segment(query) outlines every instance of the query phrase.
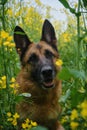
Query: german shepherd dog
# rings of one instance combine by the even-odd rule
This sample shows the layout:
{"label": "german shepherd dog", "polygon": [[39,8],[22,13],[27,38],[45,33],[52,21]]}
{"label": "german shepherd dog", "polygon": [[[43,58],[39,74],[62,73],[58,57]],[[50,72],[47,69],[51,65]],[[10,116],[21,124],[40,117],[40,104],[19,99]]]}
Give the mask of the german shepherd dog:
{"label": "german shepherd dog", "polygon": [[51,23],[47,20],[45,20],[43,25],[42,32],[41,40],[36,44],[32,43],[27,36],[23,30],[18,26],[15,27],[14,34],[14,40],[16,45],[16,49],[20,57],[21,65],[21,70],[18,76],[17,75],[17,80],[16,80],[19,85],[18,92],[19,94],[24,93],[30,93],[31,95],[32,102],[33,103],[29,102],[29,98],[27,97],[17,105],[17,111],[20,115],[21,120],[28,118],[38,123],[38,125],[46,127],[49,130],[64,130],[60,123],[59,123],[58,119],[61,111],[60,106],[58,102],[61,92],[61,82],[58,78],[57,75],[58,71],[59,73],[60,67],[55,65],[56,60],[60,57],[59,56],[57,46],[57,41],[54,28]]}

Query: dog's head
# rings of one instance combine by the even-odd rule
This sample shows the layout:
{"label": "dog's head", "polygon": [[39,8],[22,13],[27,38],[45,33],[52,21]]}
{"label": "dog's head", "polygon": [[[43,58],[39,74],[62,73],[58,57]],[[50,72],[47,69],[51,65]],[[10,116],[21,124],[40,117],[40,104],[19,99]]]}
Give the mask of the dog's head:
{"label": "dog's head", "polygon": [[23,30],[18,26],[15,27],[14,34],[14,40],[16,44],[16,49],[20,57],[20,60],[22,65],[22,69],[27,72],[27,78],[29,75],[29,80],[31,80],[40,85],[37,86],[40,86],[46,89],[47,88],[51,88],[55,87],[55,82],[56,74],[58,70],[58,67],[56,67],[55,63],[59,56],[58,54],[57,45],[57,39],[56,39],[54,27],[52,25],[48,20],[45,20],[44,24],[43,24],[41,40],[36,44],[31,42]]}

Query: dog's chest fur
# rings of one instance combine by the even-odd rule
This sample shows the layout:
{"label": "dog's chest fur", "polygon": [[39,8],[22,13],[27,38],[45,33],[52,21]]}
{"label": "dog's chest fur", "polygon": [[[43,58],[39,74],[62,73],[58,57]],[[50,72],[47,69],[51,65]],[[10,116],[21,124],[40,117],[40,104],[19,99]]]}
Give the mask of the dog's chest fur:
{"label": "dog's chest fur", "polygon": [[25,78],[24,77],[22,73],[23,73],[21,70],[21,72],[17,78],[17,81],[19,85],[20,86],[18,91],[21,93],[28,92],[26,93],[31,93],[31,97],[24,98],[26,99],[20,103],[19,104],[18,106],[17,104],[17,109],[18,111],[21,115],[21,119],[24,119],[29,117],[30,118],[35,121],[42,122],[44,122],[50,120],[57,120],[58,116],[60,112],[60,108],[58,104],[58,99],[60,95],[61,91],[61,82],[57,81],[56,82],[56,87],[55,89],[51,89],[46,91],[39,87],[35,84],[31,82]]}

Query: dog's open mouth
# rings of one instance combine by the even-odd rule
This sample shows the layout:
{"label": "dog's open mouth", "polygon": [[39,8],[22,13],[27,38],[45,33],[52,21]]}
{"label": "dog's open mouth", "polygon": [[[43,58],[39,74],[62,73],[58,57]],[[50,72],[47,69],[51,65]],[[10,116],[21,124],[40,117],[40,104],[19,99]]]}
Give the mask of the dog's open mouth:
{"label": "dog's open mouth", "polygon": [[46,80],[45,82],[44,80],[42,87],[43,85],[43,88],[47,89],[55,87],[54,86],[54,80]]}

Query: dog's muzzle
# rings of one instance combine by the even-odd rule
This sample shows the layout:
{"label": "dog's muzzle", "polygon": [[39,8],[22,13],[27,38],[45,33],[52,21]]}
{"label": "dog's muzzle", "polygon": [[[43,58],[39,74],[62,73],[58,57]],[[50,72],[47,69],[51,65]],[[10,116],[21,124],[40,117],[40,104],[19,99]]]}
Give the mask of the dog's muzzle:
{"label": "dog's muzzle", "polygon": [[53,88],[55,86],[54,83],[55,72],[52,66],[46,65],[44,65],[41,69],[40,75],[41,79],[41,84],[42,88],[46,89],[51,88]]}

